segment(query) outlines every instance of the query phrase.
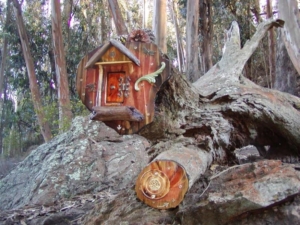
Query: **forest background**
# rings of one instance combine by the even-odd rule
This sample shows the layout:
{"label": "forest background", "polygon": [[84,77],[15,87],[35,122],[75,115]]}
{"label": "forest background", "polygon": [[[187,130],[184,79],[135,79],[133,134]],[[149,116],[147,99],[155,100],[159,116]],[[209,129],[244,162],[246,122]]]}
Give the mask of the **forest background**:
{"label": "forest background", "polygon": [[[25,0],[21,2],[14,0],[0,1],[0,88],[0,154],[3,162],[10,162],[8,158],[24,157],[31,149],[61,133],[68,130],[72,118],[79,115],[88,115],[89,113],[77,96],[75,80],[77,65],[83,56],[109,39],[120,39],[119,35],[110,12],[109,1],[100,0],[63,0],[57,9],[53,4],[60,1],[34,0]],[[270,17],[278,17],[278,1],[269,1],[251,0],[247,1],[237,0],[199,0],[199,9],[196,9],[198,26],[194,31],[188,26],[188,18],[191,13],[187,0],[168,0],[166,4],[166,52],[174,68],[187,75],[190,81],[197,79],[189,76],[193,71],[199,71],[200,76],[204,74],[221,58],[228,29],[232,21],[237,21],[241,30],[241,46],[254,34],[257,24]],[[300,77],[289,58],[281,37],[280,29],[270,31],[268,36],[263,39],[258,49],[248,61],[243,72],[245,77],[262,86],[280,90],[300,97]],[[118,4],[121,10],[124,21],[129,32],[139,28],[155,30],[156,24],[153,20],[157,5],[151,0],[119,0]],[[22,42],[25,38],[20,35],[20,14],[25,26],[23,30],[27,37],[29,54],[24,57],[24,46]],[[57,62],[55,46],[63,46],[62,64]],[[58,86],[62,87],[61,77],[65,77],[67,81],[66,93],[61,93]],[[37,101],[32,93],[33,87],[39,92],[41,105],[36,108]],[[62,40],[52,34],[56,28],[62,30]],[[62,107],[61,96],[67,96],[67,109]],[[25,57],[31,57],[32,66],[31,73]],[[32,83],[30,73],[35,74],[36,81]],[[191,58],[195,61],[193,66],[189,66]],[[41,123],[48,126],[46,133]],[[191,36],[195,38],[194,43],[189,39]]]}

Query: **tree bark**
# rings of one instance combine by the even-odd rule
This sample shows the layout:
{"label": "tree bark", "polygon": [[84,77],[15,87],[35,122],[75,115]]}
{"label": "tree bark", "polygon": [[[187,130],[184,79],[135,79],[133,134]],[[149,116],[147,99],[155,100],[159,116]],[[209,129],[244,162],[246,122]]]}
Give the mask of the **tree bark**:
{"label": "tree bark", "polygon": [[34,108],[38,118],[38,122],[45,142],[47,142],[51,140],[52,136],[49,124],[46,120],[44,112],[42,106],[42,101],[39,90],[38,85],[37,79],[35,73],[34,64],[32,56],[30,50],[29,43],[23,19],[20,5],[17,0],[13,0],[19,34],[21,40],[22,50],[24,56],[27,69],[27,72],[29,77],[30,87]]}
{"label": "tree bark", "polygon": [[167,53],[166,29],[167,17],[167,12],[166,14],[167,6],[167,0],[155,0],[154,7],[153,25],[153,29],[155,38],[155,42],[161,51],[165,54]]}
{"label": "tree bark", "polygon": [[186,75],[189,81],[194,82],[200,77],[199,70],[199,56],[198,58],[199,46],[198,28],[199,20],[199,1],[188,1],[187,4],[187,15],[186,36],[186,69],[187,67]]}
{"label": "tree bark", "polygon": [[108,1],[110,10],[115,24],[116,30],[118,35],[128,35],[128,31],[121,13],[121,11],[118,4],[117,0],[110,0]]}
{"label": "tree bark", "polygon": [[178,26],[177,13],[175,10],[174,1],[170,1],[170,9],[171,15],[175,28],[176,40],[177,58],[178,62],[178,66],[179,72],[184,72],[185,70],[185,60],[182,42],[182,40],[179,28]]}
{"label": "tree bark", "polygon": [[[0,104],[0,110],[1,108],[0,117],[0,155],[2,155],[3,151],[2,152],[3,144],[3,128],[4,128],[3,124],[3,120],[4,116],[3,117],[4,112],[3,108],[4,102],[4,98],[2,98],[2,96],[4,88],[4,78],[7,60],[8,52],[7,48],[8,46],[8,41],[6,35],[4,35],[3,40],[2,47],[2,51],[0,51],[1,58],[0,59]],[[7,0],[6,4],[7,6],[6,19],[5,24],[5,28],[4,30],[5,32],[9,24],[9,20],[11,19],[11,13],[10,2],[11,1]]]}
{"label": "tree bark", "polygon": [[209,0],[201,0],[199,4],[200,4],[200,24],[199,29],[200,29],[199,33],[201,34],[200,51],[201,56],[200,54],[201,62],[200,60],[201,73],[204,74],[213,66],[212,57],[212,50],[213,30],[212,22],[211,7],[211,1]]}
{"label": "tree bark", "polygon": [[[269,56],[269,70],[270,84],[270,88],[272,88],[274,87],[275,79],[275,75],[276,73],[275,68],[276,63],[275,58],[276,53],[275,52],[275,37],[274,30],[272,27],[268,32],[268,38]],[[268,0],[266,1],[267,5],[267,18],[273,18],[272,3],[272,1]]]}
{"label": "tree bark", "polygon": [[[161,89],[157,95],[156,104],[156,113],[154,121],[143,129],[140,134],[153,141],[154,145],[147,149],[148,156],[154,160],[150,167],[155,170],[143,170],[137,180],[136,191],[142,190],[148,196],[147,200],[157,198],[156,193],[151,193],[158,190],[162,183],[157,183],[157,175],[164,178],[160,169],[165,171],[168,166],[162,165],[161,161],[176,161],[187,167],[191,166],[191,178],[190,185],[196,186],[193,193],[189,194],[189,199],[180,204],[178,211],[166,210],[162,211],[152,210],[138,202],[132,190],[128,189],[118,195],[112,200],[100,203],[90,216],[86,218],[86,224],[117,224],[120,220],[119,215],[125,215],[122,221],[133,221],[137,215],[143,215],[143,221],[153,221],[158,218],[164,218],[178,222],[172,212],[180,217],[179,221],[203,221],[198,214],[206,203],[201,197],[209,188],[210,182],[202,189],[198,187],[203,184],[199,177],[212,168],[212,163],[219,165],[235,165],[233,152],[237,149],[250,145],[254,145],[259,149],[261,158],[271,158],[281,159],[288,156],[291,163],[299,157],[300,135],[300,99],[288,94],[260,87],[242,75],[243,68],[246,63],[270,28],[274,26],[279,27],[283,25],[283,20],[270,19],[258,25],[256,33],[241,49],[239,28],[235,21],[228,32],[228,39],[222,59],[203,76],[192,84],[182,75],[174,74]],[[192,151],[190,155],[199,154],[202,161],[196,168],[183,161],[187,159],[183,154]],[[157,208],[166,208],[169,202],[158,202],[164,204],[155,204],[155,201],[149,202]],[[225,216],[227,222],[232,216],[231,212],[220,211],[220,215]],[[263,175],[264,168],[268,167],[268,161],[262,161],[259,166]],[[210,181],[222,176],[227,171],[223,171],[211,177]],[[223,224],[226,222],[216,219],[213,224]],[[218,202],[218,197],[210,199],[211,203]],[[249,179],[249,185],[254,185],[255,179]],[[232,176],[227,176],[226,181],[232,181]],[[248,164],[247,168],[253,168],[254,164]],[[278,161],[271,161],[277,165],[282,164]],[[232,198],[227,201],[229,209]],[[251,176],[258,176],[251,170]],[[195,196],[196,201],[188,201]],[[272,205],[282,202],[276,200]],[[206,218],[215,215],[215,211]],[[265,205],[256,208],[264,209]],[[144,176],[149,179],[140,180]],[[248,214],[249,211],[239,210]],[[127,205],[121,204],[126,200]],[[263,150],[268,146],[268,151]],[[281,168],[276,172],[281,173]],[[193,162],[189,158],[187,162]],[[224,187],[230,188],[230,184]],[[218,189],[223,188],[219,184]],[[207,212],[213,208],[207,208]],[[190,214],[186,218],[184,214]],[[164,175],[168,176],[167,170]],[[195,184],[192,180],[198,181]],[[236,166],[232,170],[240,167]]]}
{"label": "tree bark", "polygon": [[63,17],[62,15],[63,19],[62,24],[65,31],[66,36],[65,47],[65,52],[68,52],[70,40],[70,29],[72,17],[72,14],[73,0],[65,0],[63,4],[64,4],[64,9],[62,13]]}
{"label": "tree bark", "polygon": [[[289,155],[291,162],[299,157],[300,133],[300,99],[292,95],[260,87],[242,75],[243,68],[249,58],[258,46],[261,40],[270,28],[282,26],[284,21],[269,19],[258,26],[255,34],[241,49],[239,29],[237,23],[233,22],[228,34],[229,38],[226,44],[226,48],[222,59],[203,76],[191,85],[183,76],[174,75],[157,95],[157,114],[153,123],[144,129],[140,134],[154,141],[169,139],[168,141],[162,141],[148,150],[158,156],[154,161],[161,159],[159,153],[164,154],[166,150],[173,148],[180,143],[180,147],[175,147],[185,152],[185,148],[198,152],[205,154],[202,156],[204,168],[210,167],[211,163],[229,163],[232,159],[232,153],[236,149],[251,145],[256,146],[262,158],[273,159],[281,159]],[[203,168],[199,170],[193,169],[199,176],[205,172]],[[165,161],[168,158],[172,161],[177,161],[176,157],[165,157]],[[185,157],[177,157],[180,161]],[[159,206],[165,205],[160,202]]]}
{"label": "tree bark", "polygon": [[300,29],[295,28],[299,27],[300,15],[298,7],[298,2],[295,0],[289,0],[287,1],[278,1],[279,17],[279,18],[283,19],[286,23],[283,29],[282,35],[286,48],[295,68],[298,72],[299,75],[300,73],[300,53],[299,55],[300,47]]}
{"label": "tree bark", "polygon": [[278,33],[276,48],[277,48],[276,55],[276,74],[274,88],[275,89],[280,91],[289,93],[298,97],[300,97],[300,79],[299,75],[294,66],[289,56],[283,40],[282,39],[283,35],[281,34],[283,31],[282,29],[277,31]]}
{"label": "tree bark", "polygon": [[54,55],[57,81],[59,108],[59,118],[60,122],[59,125],[61,130],[65,129],[70,127],[72,116],[71,106],[69,94],[68,76],[67,75],[65,56],[63,41],[62,36],[62,25],[60,5],[60,1],[56,0],[52,0],[51,2],[52,14],[51,12],[52,28],[52,35]]}

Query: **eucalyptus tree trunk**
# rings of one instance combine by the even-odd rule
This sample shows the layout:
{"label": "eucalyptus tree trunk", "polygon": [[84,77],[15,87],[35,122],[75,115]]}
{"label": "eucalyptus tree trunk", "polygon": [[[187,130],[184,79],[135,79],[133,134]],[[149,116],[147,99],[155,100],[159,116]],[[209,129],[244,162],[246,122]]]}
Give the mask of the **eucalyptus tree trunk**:
{"label": "eucalyptus tree trunk", "polygon": [[[3,108],[4,102],[4,98],[2,98],[2,96],[4,88],[4,78],[6,65],[8,52],[7,50],[8,44],[7,36],[5,35],[4,34],[2,46],[2,50],[0,52],[0,97],[0,111],[1,109],[0,116],[0,155],[2,154],[3,140],[3,116],[4,111]],[[7,8],[5,26],[4,31],[6,31],[9,21],[11,17],[10,1],[8,0],[7,0],[6,5],[7,3]]]}
{"label": "eucalyptus tree trunk", "polygon": [[[2,102],[1,97],[3,92],[4,82],[4,77],[7,60],[8,53],[7,49],[8,45],[8,39],[6,35],[4,34],[3,36],[2,49],[0,52],[1,57],[0,60],[0,108],[2,108]],[[9,21],[11,17],[11,13],[10,0],[7,0],[6,5],[7,5],[6,18],[4,30],[5,33],[7,29],[9,24]],[[1,138],[3,136],[1,135],[0,135]]]}
{"label": "eucalyptus tree trunk", "polygon": [[65,55],[62,34],[62,25],[60,5],[60,1],[56,0],[51,0],[51,7],[52,11],[51,15],[52,25],[52,35],[54,55],[55,62],[56,76],[57,83],[58,89],[59,113],[59,126],[61,131],[65,130],[65,129],[69,128],[72,119],[72,115],[69,91],[68,79],[66,67]]}
{"label": "eucalyptus tree trunk", "polygon": [[[272,27],[268,32],[268,38],[269,56],[269,71],[270,83],[270,87],[272,88],[274,87],[275,79],[275,75],[276,73],[275,68],[276,63],[275,56],[276,55],[275,50],[275,37],[274,30]],[[273,18],[272,3],[272,1],[268,0],[266,1],[267,5],[267,18]]]}
{"label": "eucalyptus tree trunk", "polygon": [[2,50],[0,52],[1,56],[0,61],[1,62],[0,65],[0,108],[2,108],[2,103],[1,96],[3,92],[4,82],[4,77],[6,65],[8,51],[7,50],[8,40],[7,42],[7,37],[4,35],[2,46]]}
{"label": "eucalyptus tree trunk", "polygon": [[108,0],[110,10],[115,24],[116,30],[118,35],[128,35],[128,31],[126,26],[117,0]]}
{"label": "eucalyptus tree trunk", "polygon": [[70,39],[70,29],[72,17],[72,14],[73,0],[66,0],[63,2],[64,8],[64,9],[62,13],[63,20],[62,24],[63,28],[65,31],[66,36],[65,47],[65,52],[67,52],[69,47]]}
{"label": "eucalyptus tree trunk", "polygon": [[177,56],[178,64],[178,68],[180,72],[184,72],[185,70],[185,66],[184,53],[183,48],[181,34],[178,25],[177,13],[175,9],[174,1],[170,1],[170,10],[172,19],[175,27],[176,41]]}
{"label": "eucalyptus tree trunk", "polygon": [[200,61],[201,73],[204,74],[213,66],[212,57],[212,46],[213,34],[212,13],[212,4],[210,0],[200,0],[200,7],[199,5],[200,11],[200,23],[199,30],[200,28],[199,34],[201,34],[200,49]]}
{"label": "eucalyptus tree trunk", "polygon": [[167,53],[167,45],[166,34],[167,28],[166,30],[167,16],[167,12],[166,14],[167,8],[167,0],[155,0],[154,7],[153,25],[153,29],[155,38],[155,42],[161,51],[165,54]]}
{"label": "eucalyptus tree trunk", "polygon": [[198,35],[199,19],[199,1],[187,1],[187,11],[186,38],[186,66],[187,70],[186,71],[186,75],[189,81],[194,82],[200,77],[199,68],[199,59],[198,55],[199,51],[199,39]]}
{"label": "eucalyptus tree trunk", "polygon": [[278,1],[279,17],[279,18],[284,19],[286,23],[283,29],[282,35],[286,48],[295,68],[298,72],[299,76],[300,74],[300,53],[299,55],[300,49],[300,28],[299,30],[300,13],[298,7],[298,1],[296,0],[289,0],[285,1]]}
{"label": "eucalyptus tree trunk", "polygon": [[[296,157],[299,153],[300,139],[300,99],[288,94],[260,87],[242,75],[243,68],[269,29],[274,26],[283,26],[283,21],[271,19],[260,24],[254,36],[241,49],[239,28],[235,21],[228,32],[229,39],[226,43],[224,55],[220,61],[210,69],[207,73],[192,84],[180,75],[174,75],[157,95],[157,113],[153,123],[143,129],[140,134],[152,140],[170,139],[157,145],[161,152],[174,148],[181,149],[185,146],[196,151],[209,153],[210,157],[205,158],[203,162],[208,168],[211,162],[224,163],[235,149],[244,147],[248,145],[255,145],[260,151],[263,158],[278,158],[286,156]],[[160,152],[152,149],[151,152]],[[269,150],[264,150],[267,145]],[[194,173],[198,168],[194,168]],[[181,146],[177,147],[179,142]]]}
{"label": "eucalyptus tree trunk", "polygon": [[148,27],[149,17],[149,1],[145,0],[143,0],[143,27],[144,29]]}
{"label": "eucalyptus tree trunk", "polygon": [[44,113],[42,105],[42,101],[38,86],[38,83],[35,72],[33,59],[31,54],[30,49],[29,43],[26,30],[23,19],[20,5],[18,1],[19,0],[12,0],[14,5],[15,12],[17,24],[20,40],[21,40],[22,50],[24,57],[27,69],[27,71],[29,78],[31,94],[32,99],[35,111],[37,115],[39,125],[45,142],[48,142],[52,137],[50,127],[45,117],[45,113]]}

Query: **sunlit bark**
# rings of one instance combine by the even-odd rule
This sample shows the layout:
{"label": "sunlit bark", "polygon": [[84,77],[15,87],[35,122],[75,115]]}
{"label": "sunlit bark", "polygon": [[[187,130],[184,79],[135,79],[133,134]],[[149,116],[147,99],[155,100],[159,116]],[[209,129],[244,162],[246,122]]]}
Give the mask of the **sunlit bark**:
{"label": "sunlit bark", "polygon": [[71,106],[70,102],[69,91],[68,79],[66,67],[64,47],[63,43],[62,34],[62,25],[60,5],[60,1],[52,0],[51,2],[52,12],[51,16],[52,22],[52,33],[53,45],[55,64],[58,90],[59,112],[59,118],[60,124],[59,122],[60,129],[65,129],[69,127],[71,122],[72,116]]}
{"label": "sunlit bark", "polygon": [[167,54],[166,34],[167,28],[166,30],[167,16],[167,12],[166,14],[167,6],[167,0],[155,0],[154,8],[153,25],[154,35],[156,39],[156,43],[163,53]]}
{"label": "sunlit bark", "polygon": [[17,24],[22,47],[22,51],[24,56],[25,61],[29,78],[31,94],[32,99],[34,106],[35,112],[36,112],[41,132],[45,141],[48,142],[52,137],[52,136],[49,124],[46,120],[44,110],[43,112],[42,101],[41,96],[39,91],[38,82],[36,77],[33,59],[31,54],[30,49],[29,43],[26,30],[23,19],[20,5],[18,1],[19,0],[13,0],[14,7],[16,16]]}
{"label": "sunlit bark", "polygon": [[189,81],[193,82],[197,80],[200,76],[199,69],[199,61],[198,57],[199,47],[198,28],[199,24],[199,1],[188,1],[187,4],[187,15],[186,36],[186,75]]}
{"label": "sunlit bark", "polygon": [[121,13],[120,6],[119,8],[118,1],[116,0],[110,0],[108,1],[110,10],[115,24],[116,30],[118,35],[127,35],[128,33],[128,31]]}

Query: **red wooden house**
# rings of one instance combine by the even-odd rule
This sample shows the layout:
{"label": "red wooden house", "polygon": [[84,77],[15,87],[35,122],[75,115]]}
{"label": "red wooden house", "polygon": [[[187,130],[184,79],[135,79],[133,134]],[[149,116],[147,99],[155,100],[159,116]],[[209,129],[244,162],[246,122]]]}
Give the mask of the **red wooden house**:
{"label": "red wooden house", "polygon": [[121,134],[129,134],[137,132],[144,126],[153,121],[154,113],[154,105],[155,97],[161,85],[169,76],[169,63],[167,59],[159,50],[157,46],[149,41],[146,43],[140,41],[139,32],[137,38],[134,37],[126,41],[125,45],[116,40],[111,40],[84,57],[79,64],[77,73],[76,84],[77,90],[81,100],[92,113],[90,118],[93,120],[104,121],[107,125],[115,129]]}

